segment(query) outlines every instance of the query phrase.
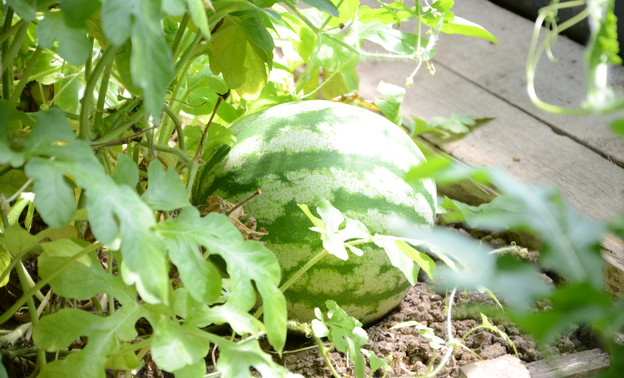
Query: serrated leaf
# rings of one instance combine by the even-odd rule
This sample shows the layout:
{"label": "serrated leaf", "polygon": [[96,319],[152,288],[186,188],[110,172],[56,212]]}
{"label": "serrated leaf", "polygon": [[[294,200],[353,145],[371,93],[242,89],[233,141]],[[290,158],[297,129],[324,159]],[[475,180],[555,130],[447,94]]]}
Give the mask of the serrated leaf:
{"label": "serrated leaf", "polygon": [[166,169],[159,160],[153,160],[148,167],[148,187],[141,197],[152,209],[163,211],[172,211],[190,205],[187,195],[185,187],[180,178],[179,174],[172,168]]}
{"label": "serrated leaf", "polygon": [[363,255],[363,251],[349,244],[348,241],[362,239],[368,241],[371,237],[365,225],[358,221],[344,217],[340,211],[331,205],[328,201],[324,200],[317,209],[317,211],[321,218],[321,222],[310,213],[306,205],[298,205],[315,224],[320,224],[323,226],[311,228],[312,230],[321,233],[321,237],[323,246],[329,253],[343,260],[348,260],[348,256],[347,249],[359,256]]}
{"label": "serrated leaf", "polygon": [[362,327],[362,323],[347,314],[332,300],[327,300],[326,305],[328,309],[327,319],[322,321],[329,331],[327,336],[329,340],[333,342],[338,350],[348,354],[349,358],[354,360],[356,377],[364,377],[365,363],[360,347],[368,342],[368,336],[366,332]]}
{"label": "serrated leaf", "polygon": [[78,66],[83,65],[90,55],[92,48],[92,44],[87,35],[87,31],[86,26],[78,27],[72,27],[66,24],[63,14],[59,12],[49,12],[45,14],[44,18],[39,24],[37,28],[37,33],[39,45],[43,48],[52,48],[54,41],[58,40],[58,51],[59,55],[72,64]]}
{"label": "serrated leaf", "polygon": [[284,345],[286,334],[286,305],[284,297],[278,288],[281,274],[281,270],[275,255],[262,244],[252,241],[244,241],[238,230],[229,221],[224,214],[210,213],[204,217],[200,217],[197,208],[189,207],[183,210],[178,219],[182,218],[174,231],[170,223],[158,225],[158,232],[167,239],[171,238],[181,240],[186,245],[203,246],[212,254],[216,254],[222,257],[227,263],[227,271],[230,277],[230,294],[227,304],[235,309],[246,312],[252,309],[256,302],[256,288],[262,297],[265,313],[264,320],[266,327],[269,341],[275,349],[280,350]]}
{"label": "serrated leaf", "polygon": [[146,315],[142,307],[137,304],[133,306],[122,306],[112,316],[102,317],[77,309],[62,309],[53,314],[42,317],[38,325],[34,328],[33,338],[37,347],[50,351],[57,351],[67,347],[77,338],[85,335],[88,339],[87,345],[81,350],[70,354],[64,359],[51,362],[41,369],[40,377],[76,376],[100,378],[105,378],[105,365],[108,355],[113,354],[122,342],[134,339],[137,335],[135,324],[138,319]]}
{"label": "serrated leaf", "polygon": [[42,154],[48,156],[58,149],[54,145],[61,145],[75,141],[75,136],[67,119],[59,108],[53,108],[48,111],[38,112],[36,122],[24,145],[24,152],[27,154]]}
{"label": "serrated leaf", "polygon": [[[50,281],[50,285],[57,294],[69,298],[73,298],[81,300],[86,300],[102,293],[107,293],[115,297],[122,303],[131,303],[135,294],[122,282],[118,276],[113,276],[105,271],[93,253],[82,256],[66,268],[58,275]],[[69,239],[61,239],[40,244],[44,251],[38,258],[38,271],[41,278],[45,279],[54,274],[75,255],[81,252],[85,248]]]}
{"label": "serrated leaf", "polygon": [[274,362],[270,355],[264,352],[256,339],[250,339],[236,343],[230,341],[226,339],[213,334],[206,334],[205,336],[218,346],[221,355],[217,361],[217,369],[224,377],[241,378],[250,376],[250,368],[253,367],[261,376],[270,377],[298,377],[298,375],[293,374],[283,367]]}
{"label": "serrated leaf", "polygon": [[155,119],[159,119],[169,84],[173,77],[174,70],[172,53],[164,38],[160,22],[160,10],[158,4],[150,0],[141,0],[140,7],[134,14],[131,37],[133,48],[131,58],[131,72],[134,83],[143,89],[145,106],[148,111]]}
{"label": "serrated leaf", "polygon": [[[181,280],[193,298],[199,302],[209,304],[214,303],[221,293],[221,277],[217,268],[209,261],[203,258],[198,248],[202,237],[210,237],[206,231],[202,232],[201,227],[212,227],[205,222],[200,222],[196,208],[189,207],[182,210],[177,218],[164,221],[157,225],[157,230],[163,237],[169,251],[169,257],[178,269]],[[217,222],[220,219],[212,219]],[[195,232],[199,233],[193,236]]]}
{"label": "serrated leaf", "polygon": [[412,286],[417,282],[418,269],[421,267],[432,280],[436,274],[436,264],[430,257],[412,247],[404,241],[391,236],[376,235],[372,237],[376,245],[384,249],[389,259],[393,265],[402,271]]}
{"label": "serrated leaf", "polygon": [[160,368],[169,371],[179,370],[187,366],[194,365],[203,360],[203,358],[208,352],[211,344],[205,339],[197,336],[192,333],[195,329],[184,325],[180,325],[178,321],[170,319],[168,316],[162,316],[154,325],[154,336],[151,345],[151,353],[154,360]]}
{"label": "serrated leaf", "polygon": [[132,77],[132,82],[143,90],[145,106],[152,117],[159,120],[167,89],[173,77],[173,58],[169,47],[164,37],[161,24],[160,9],[160,3],[150,0],[141,0],[129,2],[125,0],[104,0],[100,14],[104,33],[111,43],[116,46],[124,44],[130,36],[132,43],[130,69]]}
{"label": "serrated leaf", "polygon": [[44,222],[51,227],[55,228],[59,228],[70,222],[77,208],[76,201],[73,190],[67,182],[63,171],[57,167],[54,161],[37,158],[33,158],[25,165],[25,172],[27,176],[35,181],[33,187],[35,194],[34,203]]}

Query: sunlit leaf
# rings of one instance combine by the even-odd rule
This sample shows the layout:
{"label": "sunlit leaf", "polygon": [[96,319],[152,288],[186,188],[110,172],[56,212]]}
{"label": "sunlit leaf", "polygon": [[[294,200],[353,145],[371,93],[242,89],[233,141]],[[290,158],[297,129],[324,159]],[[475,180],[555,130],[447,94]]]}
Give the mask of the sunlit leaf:
{"label": "sunlit leaf", "polygon": [[497,39],[491,33],[481,26],[475,23],[465,19],[461,17],[455,16],[451,22],[447,22],[443,23],[441,30],[443,33],[450,34],[460,34],[472,37],[476,37],[488,40],[494,43],[498,43]]}
{"label": "sunlit leaf", "polygon": [[172,235],[178,238],[183,238],[185,244],[205,247],[212,254],[217,254],[227,262],[227,271],[230,277],[230,295],[227,303],[234,308],[245,312],[251,310],[256,303],[256,289],[260,294],[263,300],[264,312],[264,322],[266,326],[269,341],[273,347],[279,350],[283,347],[286,335],[286,307],[285,298],[278,288],[281,277],[281,270],[275,255],[263,245],[254,241],[243,241],[242,237],[236,227],[231,224],[225,215],[216,213],[210,213],[204,217],[200,217],[198,211],[192,207],[186,207],[178,219],[182,218],[177,227],[176,234],[170,234],[173,230],[161,230],[159,225],[159,232],[168,237]]}
{"label": "sunlit leaf", "polygon": [[170,211],[184,207],[190,204],[187,196],[185,187],[180,178],[179,174],[172,167],[166,170],[162,163],[158,160],[153,160],[148,167],[148,187],[141,197],[153,210]]}
{"label": "sunlit leaf", "polygon": [[194,365],[203,360],[203,357],[207,354],[211,344],[204,338],[198,337],[191,332],[195,329],[184,325],[180,325],[178,321],[170,319],[169,317],[163,316],[154,325],[154,336],[151,345],[151,351],[152,357],[159,367],[168,371],[173,371],[181,369],[187,366]]}
{"label": "sunlit leaf", "polygon": [[84,311],[72,308],[62,309],[53,314],[42,317],[33,332],[33,339],[38,347],[48,351],[56,351],[66,348],[79,337],[84,336],[88,338],[87,344],[82,350],[69,354],[66,358],[53,361],[44,366],[39,376],[46,377],[75,376],[104,378],[107,356],[113,354],[123,341],[130,341],[138,335],[135,326],[136,321],[145,314],[143,309],[139,305],[121,307],[110,316],[103,317]]}
{"label": "sunlit leaf", "polygon": [[246,377],[250,376],[250,368],[253,367],[261,376],[272,377],[296,377],[299,376],[291,373],[285,368],[275,363],[269,355],[263,351],[256,339],[250,339],[236,343],[213,334],[205,335],[214,343],[218,345],[220,355],[217,361],[217,370],[225,377]]}
{"label": "sunlit leaf", "polygon": [[84,64],[89,57],[92,49],[92,44],[87,35],[87,31],[86,26],[78,27],[72,27],[67,24],[61,12],[48,12],[38,26],[37,33],[39,44],[42,48],[52,48],[55,40],[58,40],[58,53],[71,64],[80,66]]}
{"label": "sunlit leaf", "polygon": [[132,159],[125,154],[118,154],[115,168],[112,176],[115,182],[120,185],[124,184],[132,188],[135,188],[139,181],[139,170],[137,166]]}
{"label": "sunlit leaf", "polygon": [[[158,232],[163,236],[169,250],[169,257],[178,269],[181,279],[188,291],[198,302],[211,304],[218,298],[221,292],[221,276],[216,267],[209,261],[203,258],[199,249],[201,238],[210,237],[207,222],[201,222],[195,208],[190,207],[182,210],[177,218],[164,221],[157,225]],[[202,226],[207,227],[202,233],[201,229]],[[199,233],[193,236],[195,232]]]}

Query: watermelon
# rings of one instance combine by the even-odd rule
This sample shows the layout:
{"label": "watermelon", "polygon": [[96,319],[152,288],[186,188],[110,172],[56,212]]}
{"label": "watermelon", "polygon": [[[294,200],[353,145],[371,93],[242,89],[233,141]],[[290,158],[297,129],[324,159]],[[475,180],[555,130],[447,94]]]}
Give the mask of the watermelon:
{"label": "watermelon", "polygon": [[[260,189],[262,193],[244,206],[245,210],[257,220],[258,226],[266,228],[269,234],[262,239],[276,255],[281,265],[283,282],[323,249],[320,234],[309,229],[313,225],[297,204],[307,204],[313,211],[326,199],[347,217],[361,221],[373,233],[398,236],[397,224],[404,220],[414,225],[430,225],[435,221],[436,191],[434,182],[428,179],[409,184],[403,179],[408,170],[424,161],[424,156],[407,134],[385,118],[371,111],[347,104],[318,100],[282,104],[247,116],[234,122],[229,128],[237,138],[231,148],[214,162],[208,162],[198,174],[192,195],[194,203],[202,205],[211,194],[232,202],[239,202]],[[404,275],[392,265],[382,249],[369,242],[363,246],[364,253],[361,257],[351,254],[346,262],[328,254],[296,281],[285,293],[290,317],[303,321],[313,320],[315,307],[325,310],[325,300],[333,299],[349,314],[366,324],[375,321],[390,311],[402,300],[410,286]]]}

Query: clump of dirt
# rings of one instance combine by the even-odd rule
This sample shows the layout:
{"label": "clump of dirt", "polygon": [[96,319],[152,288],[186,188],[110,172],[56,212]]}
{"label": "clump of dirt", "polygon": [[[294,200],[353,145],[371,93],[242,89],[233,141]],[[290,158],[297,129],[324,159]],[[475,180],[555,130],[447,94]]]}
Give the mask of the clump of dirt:
{"label": "clump of dirt", "polygon": [[[433,363],[438,364],[444,354],[443,350],[434,351],[426,338],[420,335],[414,327],[390,329],[393,325],[408,321],[416,321],[433,329],[438,337],[447,340],[446,297],[433,291],[427,283],[417,283],[409,292],[397,308],[377,323],[365,328],[369,337],[369,342],[364,348],[373,351],[377,356],[382,357],[392,366],[388,376],[411,376],[426,373],[433,357]],[[464,339],[463,343],[469,350],[459,348],[455,350],[449,362],[439,374],[440,377],[456,376],[460,367],[465,364],[478,361],[480,357],[484,359],[491,359],[507,354],[514,354],[513,348],[502,336],[480,328]],[[295,373],[308,377],[330,377],[331,373],[319,351],[311,341],[296,339],[291,341],[282,358],[275,357],[276,361]],[[454,339],[461,339],[470,329],[481,324],[480,313],[470,310],[471,305],[494,305],[488,294],[456,294],[451,328]],[[516,347],[520,359],[526,363],[541,359],[542,355],[531,338],[522,334],[518,328],[510,324],[500,324],[492,319],[489,320],[507,335]],[[548,353],[569,353],[583,348],[581,340],[576,336],[578,332],[572,332],[559,340]],[[338,372],[343,376],[354,376],[352,361],[348,362],[345,356],[334,351],[330,356]],[[383,376],[381,369],[372,376]]]}

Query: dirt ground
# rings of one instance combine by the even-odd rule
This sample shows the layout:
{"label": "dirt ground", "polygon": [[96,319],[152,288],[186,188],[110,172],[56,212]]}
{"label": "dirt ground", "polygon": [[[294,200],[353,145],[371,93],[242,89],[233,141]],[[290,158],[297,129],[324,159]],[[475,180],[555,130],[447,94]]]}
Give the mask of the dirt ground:
{"label": "dirt ground", "polygon": [[[433,329],[438,337],[447,340],[446,305],[446,297],[428,289],[427,283],[418,283],[409,292],[401,304],[380,322],[365,328],[369,337],[369,343],[364,348],[374,351],[377,356],[384,357],[391,366],[390,377],[405,376],[417,376],[426,373],[434,352],[429,345],[429,340],[419,335],[418,331],[413,328],[389,329],[396,323],[415,320]],[[461,348],[456,349],[450,361],[438,377],[456,377],[462,365],[483,359],[491,359],[507,354],[514,354],[513,348],[501,337],[487,330],[481,329],[471,333],[462,343],[476,354]],[[503,325],[490,318],[491,322],[508,335],[515,345],[520,359],[525,362],[540,360],[545,353],[564,354],[586,349],[587,337],[582,329],[574,330],[561,338],[549,351],[539,351],[532,340],[521,333],[519,329],[509,324]],[[282,357],[275,360],[293,372],[308,377],[330,377],[331,373],[317,348],[305,348],[314,344],[303,339],[291,341],[289,347],[295,352],[286,352]],[[472,328],[482,323],[478,311],[470,310],[471,305],[493,304],[488,294],[458,294],[455,299],[454,317],[452,321],[453,337],[460,339]],[[335,351],[331,355],[340,376],[354,376],[352,363],[347,364],[347,358]],[[434,363],[438,363],[444,351],[437,351]],[[378,370],[373,376],[383,376],[382,372]]]}

